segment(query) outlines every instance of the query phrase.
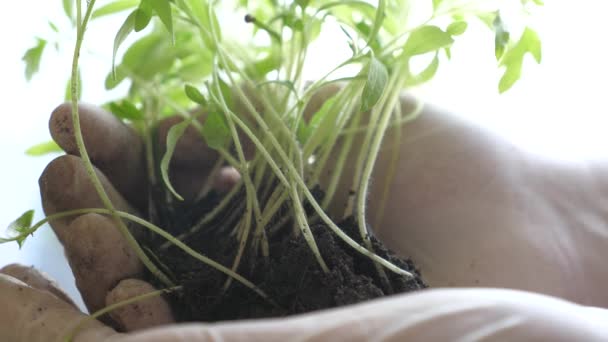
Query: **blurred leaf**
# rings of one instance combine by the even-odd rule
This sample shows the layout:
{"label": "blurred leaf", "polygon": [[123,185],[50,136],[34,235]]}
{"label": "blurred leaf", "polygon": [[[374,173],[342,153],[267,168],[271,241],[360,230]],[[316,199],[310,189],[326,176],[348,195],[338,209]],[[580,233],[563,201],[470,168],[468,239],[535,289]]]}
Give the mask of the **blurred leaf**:
{"label": "blurred leaf", "polygon": [[388,81],[388,72],[384,64],[374,57],[372,57],[369,64],[367,79],[361,98],[361,106],[360,111],[365,112],[371,109],[379,100],[383,93]]}
{"label": "blurred leaf", "polygon": [[214,149],[220,149],[228,147],[231,141],[231,136],[230,131],[228,127],[222,114],[218,111],[213,111],[208,114],[202,129],[202,134],[208,146]]}
{"label": "blurred leaf", "polygon": [[33,146],[32,146],[25,151],[26,154],[30,156],[42,156],[47,154],[56,153],[60,153],[64,151],[53,141],[48,141],[46,142],[40,143]]}
{"label": "blurred leaf", "polygon": [[169,0],[149,0],[151,6],[157,14],[163,24],[173,38],[173,19],[172,15],[171,6]]}
{"label": "blurred leaf", "polygon": [[506,29],[503,22],[499,12],[496,12],[496,15],[494,19],[492,24],[495,32],[495,54],[497,61],[502,57],[510,38],[510,33]]}
{"label": "blurred leaf", "polygon": [[438,69],[439,63],[438,53],[436,53],[434,57],[431,61],[427,67],[418,74],[414,75],[410,75],[407,81],[407,86],[410,87],[418,85],[424,83],[428,81],[434,77]]}
{"label": "blurred leaf", "polygon": [[108,107],[111,112],[117,117],[121,119],[125,119],[133,121],[138,121],[144,119],[144,113],[140,110],[130,101],[125,99],[120,101],[114,102],[109,103]]}
{"label": "blurred leaf", "polygon": [[48,23],[50,27],[55,33],[59,33],[59,30],[56,24],[51,21],[48,22]]}
{"label": "blurred leaf", "polygon": [[404,54],[407,56],[412,56],[426,53],[450,46],[454,41],[450,34],[445,32],[436,26],[423,26],[412,31],[404,47]]}
{"label": "blurred leaf", "polygon": [[[139,8],[135,10],[136,16],[135,14],[135,19],[133,28],[135,32],[139,32],[146,28],[150,22],[152,17],[152,12],[151,10],[141,6],[141,4]],[[143,2],[142,2],[143,5],[145,3]]]}
{"label": "blurred leaf", "polygon": [[499,92],[502,93],[511,88],[514,83],[520,78],[524,58],[527,53],[531,54],[537,63],[541,63],[541,43],[537,33],[533,30],[527,27],[517,43],[506,51],[500,62],[500,65],[505,67],[505,71],[499,83]]}
{"label": "blurred leaf", "polygon": [[190,99],[194,102],[205,107],[207,106],[207,101],[201,92],[195,87],[189,84],[185,84],[185,92],[189,99]]}
{"label": "blurred leaf", "polygon": [[116,73],[115,62],[118,49],[131,32],[133,31],[135,23],[135,19],[137,15],[137,10],[135,10],[126,18],[116,35],[114,41],[112,61],[112,74],[116,79]]}
{"label": "blurred leaf", "polygon": [[436,12],[439,7],[443,1],[444,0],[434,0],[432,1],[433,5],[433,11]]}
{"label": "blurred leaf", "polygon": [[322,124],[325,122],[331,122],[337,116],[339,111],[335,107],[335,103],[337,99],[336,94],[323,103],[321,107],[312,117],[308,125],[302,125],[302,129],[298,133],[298,137],[302,144],[307,143],[308,145],[310,138],[315,140],[309,144],[316,146],[324,140],[331,134],[334,129],[333,125],[329,124]]}
{"label": "blurred leaf", "polygon": [[139,4],[140,0],[118,0],[109,3],[96,9],[92,14],[92,19],[95,19],[101,17],[118,13],[135,7]]}
{"label": "blurred leaf", "polygon": [[448,26],[446,30],[447,33],[453,36],[455,36],[463,34],[466,30],[468,25],[466,21],[455,21]]}
{"label": "blurred leaf", "polygon": [[41,58],[47,42],[46,40],[37,37],[37,41],[34,47],[28,49],[22,58],[22,60],[26,63],[25,76],[28,81],[38,72]]}
{"label": "blurred leaf", "polygon": [[182,201],[184,200],[182,196],[178,194],[171,184],[169,177],[169,170],[170,162],[172,158],[176,146],[179,140],[192,121],[186,120],[182,122],[172,126],[169,130],[167,136],[166,147],[166,151],[161,161],[160,168],[161,166],[161,174],[163,181],[171,193],[177,198]]}
{"label": "blurred leaf", "polygon": [[64,0],[62,1],[63,5],[63,8],[64,12],[66,15],[70,20],[73,24],[75,22],[74,15],[73,7],[74,3],[74,0]]}

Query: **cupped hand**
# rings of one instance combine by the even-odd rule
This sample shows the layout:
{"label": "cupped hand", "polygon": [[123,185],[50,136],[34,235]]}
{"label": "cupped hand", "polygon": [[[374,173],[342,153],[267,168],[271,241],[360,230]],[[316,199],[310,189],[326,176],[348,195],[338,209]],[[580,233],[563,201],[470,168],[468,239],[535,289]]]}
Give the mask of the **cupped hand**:
{"label": "cupped hand", "polygon": [[[523,152],[494,136],[443,112],[426,110],[420,118],[404,127],[397,170],[382,217],[376,217],[393,146],[385,146],[376,170],[370,197],[370,219],[377,233],[391,246],[416,260],[429,284],[438,287],[501,287],[524,290],[561,297],[577,303],[519,291],[483,289],[441,289],[394,297],[359,305],[283,319],[217,324],[169,325],[173,317],[162,297],[140,303],[138,315],[116,311],[112,324],[129,332],[158,325],[164,326],[125,335],[119,334],[97,321],[89,321],[76,336],[79,340],[171,341],[246,340],[275,341],[294,340],[478,340],[482,339],[543,340],[600,340],[608,338],[603,328],[608,321],[608,313],[580,305],[607,306],[608,299],[602,290],[608,279],[608,272],[602,269],[608,242],[608,223],[605,206],[608,190],[608,163],[556,164]],[[89,310],[93,311],[115,301],[154,290],[138,279],[143,267],[115,228],[111,219],[95,214],[87,214],[76,218],[52,221],[52,226],[64,246],[79,289]],[[0,280],[0,316],[0,338],[18,341],[52,340],[61,338],[85,317],[55,285],[34,269],[17,266],[3,268]],[[92,107],[80,107],[85,143],[106,190],[118,209],[136,213],[146,206],[143,146],[136,134],[109,114]],[[58,107],[50,121],[53,138],[69,153],[51,162],[39,180],[46,214],[72,209],[101,206],[79,158],[73,141],[69,107]],[[210,149],[186,138],[178,146],[171,170],[177,189],[187,196],[195,196],[193,183],[201,184],[209,173],[216,157]],[[218,183],[234,181],[234,174],[230,174]],[[346,186],[339,195],[347,196]]]}

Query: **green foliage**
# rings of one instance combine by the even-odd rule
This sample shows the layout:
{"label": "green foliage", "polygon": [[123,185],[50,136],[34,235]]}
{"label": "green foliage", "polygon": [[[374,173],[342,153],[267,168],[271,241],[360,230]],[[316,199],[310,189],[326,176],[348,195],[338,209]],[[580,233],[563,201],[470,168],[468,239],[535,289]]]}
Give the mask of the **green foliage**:
{"label": "green foliage", "polygon": [[0,237],[0,243],[11,241],[16,241],[21,249],[29,233],[31,227],[34,214],[34,210],[29,210],[24,213],[7,227],[7,235],[9,238],[5,239]]}
{"label": "green foliage", "polygon": [[116,117],[123,119],[134,121],[139,121],[144,119],[144,115],[142,111],[135,106],[132,102],[126,99],[122,99],[124,100],[114,102],[110,102],[107,107]]}
{"label": "green foliage", "polygon": [[37,144],[33,146],[32,146],[25,151],[26,154],[30,156],[41,156],[53,153],[60,153],[64,151],[53,141],[47,141],[49,142],[45,142]]}
{"label": "green foliage", "polygon": [[160,164],[161,174],[163,181],[167,187],[170,192],[177,198],[182,201],[184,200],[182,196],[178,194],[172,185],[169,178],[169,172],[170,162],[176,147],[177,143],[191,123],[189,120],[185,120],[182,122],[172,126],[169,130],[167,136],[166,147],[166,151],[162,159]]}
{"label": "green foliage", "polygon": [[34,74],[38,72],[42,55],[47,43],[47,41],[38,37],[36,44],[31,48],[27,50],[22,59],[26,63],[25,76],[28,81],[32,78]]}
{"label": "green foliage", "polygon": [[123,11],[134,8],[139,4],[140,0],[118,0],[109,3],[96,9],[92,14],[92,19],[96,19],[105,16],[116,14]]}
{"label": "green foliage", "polygon": [[202,134],[208,146],[214,149],[222,149],[227,148],[232,140],[231,136],[230,131],[225,121],[223,114],[218,111],[213,111],[208,114],[202,129]]}
{"label": "green foliage", "polygon": [[370,60],[367,80],[361,98],[361,106],[360,111],[364,112],[370,110],[378,101],[382,95],[386,87],[388,80],[388,72],[385,66],[376,58],[372,57]]}
{"label": "green foliage", "polygon": [[404,56],[413,56],[435,51],[441,48],[449,47],[454,41],[454,40],[450,34],[440,29],[439,27],[430,25],[425,25],[413,31],[410,35],[403,49]]}
{"label": "green foliage", "polygon": [[529,53],[533,56],[537,63],[541,63],[541,42],[536,32],[530,28],[526,28],[523,33],[518,42],[506,51],[504,55],[500,61],[500,65],[505,67],[504,73],[499,82],[499,91],[502,93],[511,88],[516,81],[520,78],[523,62],[525,55]]}
{"label": "green foliage", "polygon": [[188,98],[194,102],[205,107],[207,106],[207,101],[202,93],[195,87],[189,84],[185,84],[185,92]]}
{"label": "green foliage", "polygon": [[495,32],[495,55],[497,60],[500,60],[509,42],[510,37],[510,33],[506,29],[503,22],[499,12],[497,12],[494,20],[492,24],[494,28]]}

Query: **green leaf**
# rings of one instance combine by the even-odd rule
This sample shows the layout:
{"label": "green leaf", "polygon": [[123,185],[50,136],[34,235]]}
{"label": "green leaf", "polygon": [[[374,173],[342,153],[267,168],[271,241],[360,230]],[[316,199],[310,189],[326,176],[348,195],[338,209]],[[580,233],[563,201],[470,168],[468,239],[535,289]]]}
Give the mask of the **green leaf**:
{"label": "green leaf", "polygon": [[161,175],[164,182],[167,187],[172,194],[177,198],[182,201],[184,200],[182,196],[178,194],[171,184],[169,177],[169,170],[170,162],[176,146],[180,138],[181,138],[185,131],[191,123],[190,119],[182,122],[172,126],[169,130],[167,136],[166,147],[166,151],[161,161]]}
{"label": "green leaf", "polygon": [[[135,32],[139,32],[146,28],[150,22],[152,17],[152,11],[140,5],[140,8],[136,9],[135,12],[136,13],[135,18],[134,25],[133,27]],[[142,4],[144,3],[143,1]]]}
{"label": "green leaf", "polygon": [[133,121],[138,121],[144,119],[144,115],[142,111],[137,108],[133,103],[126,99],[117,102],[113,102],[109,103],[108,107],[111,112],[117,117],[121,119],[125,119]]}
{"label": "green leaf", "polygon": [[185,84],[185,92],[188,98],[192,100],[192,101],[205,107],[207,106],[207,101],[202,93],[195,87],[189,84]]}
{"label": "green leaf", "polygon": [[450,34],[445,32],[436,26],[423,26],[411,32],[411,33],[404,47],[404,54],[407,56],[413,56],[435,51],[442,48],[449,47],[454,41]]}
{"label": "green leaf", "polygon": [[169,0],[148,0],[151,6],[157,14],[161,21],[164,25],[169,33],[173,38],[173,21],[171,7]]}
{"label": "green leaf", "polygon": [[3,239],[0,242],[4,242],[9,241],[16,238],[17,243],[18,243],[20,248],[22,247],[32,223],[33,218],[34,214],[34,210],[28,210],[18,218],[10,224],[7,228],[7,236],[11,239]]}
{"label": "green leaf", "polygon": [[74,0],[63,0],[63,8],[64,12],[73,24],[75,20],[74,17],[74,12],[73,10]]}
{"label": "green leaf", "polygon": [[446,30],[447,33],[453,36],[455,36],[463,34],[466,30],[468,25],[466,21],[455,21],[448,26]]}
{"label": "green leaf", "polygon": [[56,24],[51,21],[48,22],[48,23],[50,27],[55,33],[59,33],[59,29]]}
{"label": "green leaf", "polygon": [[541,43],[537,33],[528,27],[524,31],[521,37],[517,43],[506,51],[500,62],[500,65],[505,67],[505,71],[499,82],[499,92],[502,93],[510,89],[513,85],[520,77],[524,58],[527,53],[531,54],[537,63],[541,63]]}
{"label": "green leaf", "polygon": [[41,57],[47,43],[45,39],[37,38],[37,42],[35,46],[27,50],[22,59],[26,64],[25,74],[26,80],[30,81],[34,74],[38,72],[40,64]]}
{"label": "green leaf", "polygon": [[369,64],[367,80],[361,96],[361,107],[360,111],[363,112],[370,110],[378,101],[382,95],[388,81],[388,72],[384,64],[374,57],[372,57]]}
{"label": "green leaf", "polygon": [[444,0],[434,0],[432,1],[433,5],[433,10],[435,13],[440,6],[443,1]]}
{"label": "green leaf", "polygon": [[137,15],[137,10],[135,10],[126,18],[116,35],[114,41],[112,60],[112,73],[114,78],[116,78],[116,72],[115,63],[117,52],[120,46],[128,36],[134,29],[135,23],[135,19]]}
{"label": "green leaf", "polygon": [[[64,99],[67,102],[71,102],[72,97],[71,86],[71,78],[67,80],[66,89]],[[80,69],[78,69],[77,77],[78,77],[77,83],[78,87],[77,92],[79,100],[80,99],[82,95],[82,79]]]}
{"label": "green leaf", "polygon": [[47,154],[64,152],[63,151],[54,141],[49,141],[41,143],[32,146],[25,151],[26,154],[30,156],[42,156]]}
{"label": "green leaf", "polygon": [[[338,98],[336,94],[324,102],[320,109],[314,114],[307,126],[302,127],[301,132],[298,132],[298,136],[302,144],[306,143],[314,147],[323,142],[335,129],[333,125],[328,123],[333,123],[338,114],[339,110],[336,111],[335,104]],[[308,141],[312,139],[312,142]]]}
{"label": "green leaf", "polygon": [[407,86],[410,87],[418,85],[424,83],[428,81],[434,77],[438,69],[439,63],[438,53],[436,53],[434,57],[431,61],[427,67],[418,74],[414,75],[410,75],[409,79],[407,81]]}
{"label": "green leaf", "polygon": [[117,0],[100,7],[95,10],[92,14],[92,19],[95,19],[101,17],[118,13],[135,7],[139,4],[140,0]]}
{"label": "green leaf", "polygon": [[214,149],[220,149],[225,148],[230,145],[231,140],[231,136],[230,131],[227,125],[223,116],[219,111],[213,111],[208,114],[202,129],[202,134],[208,146]]}
{"label": "green leaf", "polygon": [[510,37],[510,33],[506,29],[503,22],[499,12],[497,12],[492,24],[495,32],[495,56],[498,61],[503,55],[509,41]]}

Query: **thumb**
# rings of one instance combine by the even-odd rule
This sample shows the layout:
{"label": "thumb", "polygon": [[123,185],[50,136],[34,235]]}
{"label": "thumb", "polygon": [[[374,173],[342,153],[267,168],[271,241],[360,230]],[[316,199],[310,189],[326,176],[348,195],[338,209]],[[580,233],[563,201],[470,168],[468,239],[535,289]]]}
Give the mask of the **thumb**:
{"label": "thumb", "polygon": [[608,323],[608,311],[581,306],[555,298],[520,291],[489,289],[452,289],[448,290],[428,290],[415,294],[392,297],[359,305],[284,319],[277,319],[214,324],[194,324],[154,329],[131,335],[121,337],[120,341],[128,342],[149,341],[349,341],[465,341],[492,340],[539,341],[607,341],[608,333],[605,328]]}

